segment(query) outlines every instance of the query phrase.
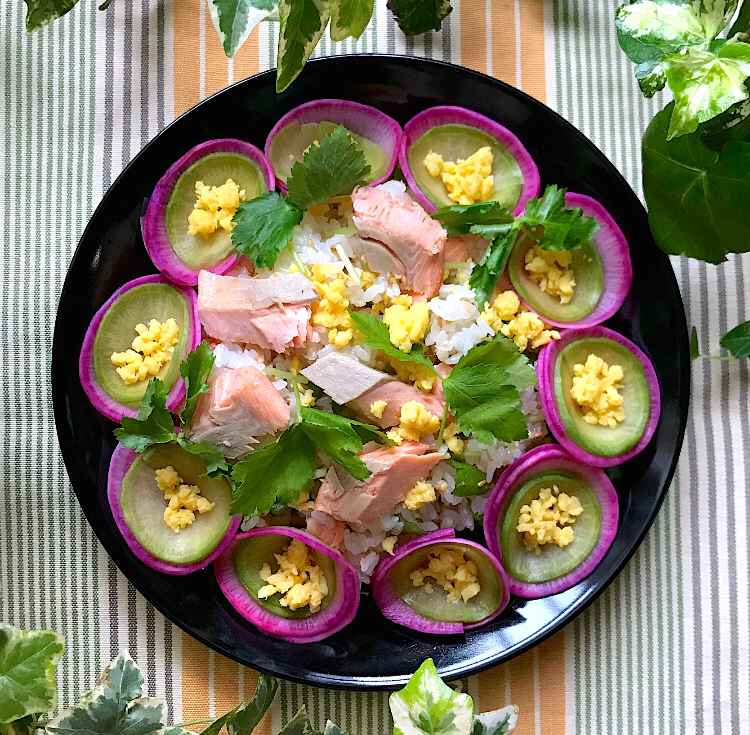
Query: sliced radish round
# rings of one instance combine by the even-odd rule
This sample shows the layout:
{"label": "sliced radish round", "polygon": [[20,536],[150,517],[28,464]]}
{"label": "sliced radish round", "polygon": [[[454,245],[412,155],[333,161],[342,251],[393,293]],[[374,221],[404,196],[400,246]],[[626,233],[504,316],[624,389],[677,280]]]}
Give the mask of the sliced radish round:
{"label": "sliced radish round", "polygon": [[135,326],[140,323],[148,324],[152,318],[164,323],[170,318],[176,319],[179,329],[179,341],[170,359],[156,376],[163,381],[168,391],[167,409],[173,410],[185,395],[185,385],[179,374],[179,365],[186,355],[196,347],[200,340],[200,325],[197,312],[197,298],[194,290],[176,285],[160,275],[150,275],[135,279],[121,286],[96,312],[85,334],[79,359],[79,376],[85,392],[97,410],[112,421],[120,422],[123,416],[136,418],[148,380],[127,384],[120,377],[111,361],[112,353],[129,350],[136,335]]}

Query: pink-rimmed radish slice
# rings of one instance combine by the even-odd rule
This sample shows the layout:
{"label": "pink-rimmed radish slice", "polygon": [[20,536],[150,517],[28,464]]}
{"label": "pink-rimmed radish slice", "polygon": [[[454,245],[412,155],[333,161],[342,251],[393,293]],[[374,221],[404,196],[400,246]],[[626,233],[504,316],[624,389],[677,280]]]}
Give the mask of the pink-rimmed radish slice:
{"label": "pink-rimmed radish slice", "polygon": [[[556,594],[572,587],[589,575],[605,556],[616,535],[619,519],[618,499],[614,488],[603,470],[579,461],[559,445],[543,445],[530,450],[504,471],[489,496],[484,515],[484,532],[488,548],[501,562],[509,577],[510,592],[524,598],[538,598]],[[555,544],[543,544],[538,555],[524,546],[522,535],[516,529],[521,508],[539,496],[540,489],[555,486],[561,491],[578,498],[583,510],[571,527],[575,536],[568,546],[560,547]]]}
{"label": "pink-rimmed radish slice", "polygon": [[196,347],[200,340],[200,324],[198,318],[196,293],[191,289],[177,285],[160,275],[150,275],[135,279],[121,286],[96,312],[85,334],[79,359],[79,376],[85,392],[96,409],[109,419],[120,423],[123,416],[136,418],[148,380],[129,385],[122,380],[111,361],[112,353],[127,351],[137,335],[134,327],[140,323],[148,325],[152,318],[164,323],[170,318],[176,319],[179,330],[179,340],[170,359],[156,376],[163,381],[168,391],[167,409],[173,410],[185,395],[185,386],[179,374],[179,365],[186,355]]}
{"label": "pink-rimmed radish slice", "polygon": [[268,135],[265,146],[265,153],[274,168],[278,188],[286,193],[286,181],[295,162],[303,158],[304,153],[311,144],[318,142],[338,125],[346,127],[364,154],[371,169],[369,183],[373,185],[381,183],[391,176],[398,158],[398,150],[402,135],[402,129],[396,121],[376,108],[352,101],[333,99],[322,99],[305,103],[291,110],[280,119]]}
{"label": "pink-rimmed radish slice", "polygon": [[[340,554],[307,532],[292,527],[272,526],[239,534],[214,564],[216,578],[222,591],[237,612],[265,633],[292,643],[310,643],[325,639],[342,629],[353,620],[358,610],[360,598],[360,582],[355,567]],[[274,572],[278,566],[273,555],[283,553],[294,538],[303,542],[309,549],[316,565],[320,567],[327,581],[328,592],[317,612],[311,613],[308,606],[293,611],[280,605],[275,595],[267,599],[259,598],[257,592],[266,584],[260,577],[260,571],[266,562]]]}
{"label": "pink-rimmed radish slice", "polygon": [[220,227],[211,235],[190,235],[188,231],[188,219],[196,204],[195,184],[201,180],[205,186],[221,186],[231,178],[245,193],[245,199],[250,200],[274,188],[274,177],[271,165],[262,152],[252,144],[238,139],[225,138],[208,141],[194,147],[173,164],[156,184],[141,224],[145,247],[158,270],[177,283],[192,286],[197,285],[199,270],[209,270],[220,275],[229,270],[236,260],[230,234]]}
{"label": "pink-rimmed radish slice", "polygon": [[[211,478],[205,475],[205,464],[197,456],[187,452],[175,444],[155,445],[140,454],[119,444],[114,451],[110,463],[108,479],[108,499],[115,522],[125,541],[135,556],[146,565],[166,574],[186,575],[206,567],[220,555],[238,531],[242,518],[228,514],[232,493],[230,482],[225,478]],[[216,505],[206,513],[197,513],[193,523],[176,533],[165,522],[163,514],[168,505],[156,482],[156,471],[171,465],[188,485],[198,485],[201,495]]]}
{"label": "pink-rimmed radish slice", "polygon": [[613,316],[622,305],[630,289],[633,275],[628,243],[622,231],[609,213],[599,202],[583,194],[568,192],[565,197],[566,205],[570,208],[580,208],[585,216],[593,217],[599,225],[590,242],[570,251],[572,258],[572,267],[576,283],[571,301],[561,305],[559,298],[545,293],[530,278],[525,268],[526,253],[534,245],[528,238],[519,238],[509,258],[508,273],[514,288],[527,308],[536,313],[551,325],[579,329],[597,325]]}
{"label": "pink-rimmed radish slice", "polygon": [[[485,548],[471,541],[456,538],[453,529],[444,529],[418,537],[398,548],[393,556],[380,562],[375,571],[372,581],[372,592],[376,603],[388,620],[408,628],[429,634],[460,634],[486,624],[499,615],[508,603],[510,594],[507,575],[498,560]],[[412,572],[424,566],[431,551],[457,549],[477,565],[481,592],[467,601],[449,601],[447,593],[436,583],[431,594],[423,587],[415,587],[409,577]]]}
{"label": "pink-rimmed radish slice", "polygon": [[[659,421],[661,403],[659,382],[652,364],[644,352],[633,343],[618,333],[603,326],[596,326],[585,329],[565,330],[560,339],[549,344],[541,350],[537,364],[540,399],[546,422],[556,439],[577,460],[599,467],[608,467],[623,463],[641,452],[650,442]],[[622,388],[619,392],[624,398],[625,419],[614,428],[586,423],[581,410],[570,395],[574,366],[585,363],[591,353],[601,358],[610,366],[617,364],[623,368]]]}
{"label": "pink-rimmed radish slice", "polygon": [[480,114],[464,108],[452,106],[438,106],[419,113],[405,125],[399,153],[399,162],[407,182],[417,198],[427,211],[434,211],[441,207],[457,204],[448,197],[448,193],[440,177],[432,178],[424,165],[424,159],[430,151],[440,154],[445,162],[468,158],[485,145],[492,148],[494,185],[491,200],[495,200],[515,214],[520,214],[528,200],[538,195],[540,184],[540,177],[536,164],[517,136],[500,124]]}

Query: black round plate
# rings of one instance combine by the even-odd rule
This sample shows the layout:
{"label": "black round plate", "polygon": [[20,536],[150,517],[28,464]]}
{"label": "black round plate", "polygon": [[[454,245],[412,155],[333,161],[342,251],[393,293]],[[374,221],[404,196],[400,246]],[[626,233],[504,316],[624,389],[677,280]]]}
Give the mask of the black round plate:
{"label": "black round plate", "polygon": [[[261,671],[303,683],[343,689],[373,689],[401,687],[424,659],[432,656],[444,678],[457,678],[508,660],[543,640],[584,610],[617,575],[638,546],[660,506],[674,470],[684,434],[689,397],[689,358],[686,322],[678,288],[668,258],[654,245],[642,204],[612,164],[579,131],[540,102],[495,79],[445,63],[393,56],[349,56],[312,61],[289,90],[277,96],[274,90],[275,74],[270,71],[238,83],[196,106],[167,127],[136,156],[105,195],[87,227],[71,263],[61,297],[54,334],[52,377],[54,413],[64,461],[80,504],[99,539],[122,572],[151,603],[185,631],[222,654]],[[463,105],[497,120],[517,134],[539,165],[543,186],[551,182],[595,197],[612,213],[630,242],[635,277],[630,295],[610,325],[643,347],[653,360],[662,385],[662,417],[654,438],[645,452],[612,473],[620,500],[621,522],[617,537],[603,562],[586,580],[564,593],[534,602],[515,599],[497,620],[466,636],[440,637],[419,634],[386,621],[366,591],[355,622],[324,642],[297,646],[265,636],[236,613],[220,592],[211,567],[188,577],[166,576],[143,565],[132,555],[117,530],[106,499],[106,469],[115,444],[111,424],[91,406],[79,383],[77,363],[84,332],[94,313],[120,284],[154,270],[143,246],[138,222],[144,202],[167,167],[193,146],[211,138],[234,137],[248,140],[262,149],[269,130],[284,113],[307,100],[334,96],[374,105],[403,124],[420,111],[439,104]]]}

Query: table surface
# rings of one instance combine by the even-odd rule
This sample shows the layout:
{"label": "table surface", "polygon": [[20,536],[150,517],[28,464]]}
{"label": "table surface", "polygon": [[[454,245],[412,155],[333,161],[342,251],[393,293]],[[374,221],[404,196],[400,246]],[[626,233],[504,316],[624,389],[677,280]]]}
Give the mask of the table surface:
{"label": "table surface", "polygon": [[[144,670],[149,694],[167,698],[172,722],[225,712],[251,693],[256,674],[207,650],[155,612],[119,573],[93,535],[78,506],[63,467],[54,433],[48,372],[56,305],[69,261],[90,214],[114,178],[142,146],[177,115],[224,86],[275,65],[276,25],[261,24],[232,62],[224,57],[202,0],[118,0],[104,13],[90,0],[82,0],[68,16],[28,38],[23,30],[23,4],[6,2],[2,10],[0,157],[7,173],[0,210],[2,245],[0,356],[2,458],[0,462],[0,620],[28,628],[53,627],[68,638],[57,678],[63,706],[94,682],[101,668],[123,648],[128,648]],[[517,735],[739,734],[750,730],[750,641],[748,556],[750,524],[750,437],[749,360],[694,362],[691,414],[677,474],[656,522],[625,571],[584,615],[536,649],[464,683],[482,710],[513,702],[522,706]],[[641,99],[629,62],[616,45],[612,4],[581,0],[478,0],[457,2],[441,33],[413,40],[404,38],[379,0],[374,21],[359,42],[321,43],[315,55],[358,52],[403,53],[446,60],[493,75],[546,102],[593,139],[639,193],[639,138],[666,98]],[[697,325],[702,352],[717,352],[719,336],[750,316],[750,255],[716,266],[673,258],[690,325]],[[329,716],[351,735],[382,735],[390,730],[386,694],[332,692],[284,683],[258,734],[269,735],[304,702],[318,724]],[[335,96],[335,86],[320,95]]]}

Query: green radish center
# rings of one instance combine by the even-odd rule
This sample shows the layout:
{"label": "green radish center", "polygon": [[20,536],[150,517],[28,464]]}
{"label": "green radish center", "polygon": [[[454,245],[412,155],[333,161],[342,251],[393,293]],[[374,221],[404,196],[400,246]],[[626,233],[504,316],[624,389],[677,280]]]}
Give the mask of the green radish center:
{"label": "green radish center", "polygon": [[598,541],[601,528],[601,506],[591,487],[577,474],[565,471],[546,471],[531,477],[514,493],[498,520],[497,532],[500,539],[503,562],[507,571],[515,578],[527,583],[542,583],[563,577],[573,571],[588,557]]}
{"label": "green radish center", "polygon": [[415,551],[398,561],[391,570],[391,580],[397,592],[407,605],[424,618],[436,621],[472,623],[481,621],[490,616],[502,602],[503,590],[501,581],[491,560],[479,550],[459,543],[430,544]]}
{"label": "green radish center", "polygon": [[324,554],[308,547],[301,541],[279,534],[269,534],[246,538],[239,543],[235,556],[235,571],[242,585],[258,604],[266,610],[284,618],[304,618],[315,614],[329,605],[335,596],[336,586],[335,562]]}
{"label": "green radish center", "polygon": [[[210,554],[223,539],[230,524],[229,505],[231,501],[231,486],[226,478],[211,478],[206,475],[206,467],[201,459],[173,444],[154,445],[137,457],[123,478],[120,501],[125,522],[139,543],[154,556],[168,563],[185,565],[200,561]],[[203,513],[196,507],[193,520],[185,526],[178,522],[174,514],[169,514],[169,503],[157,479],[157,473],[169,472],[168,468],[172,468],[186,486],[198,487],[200,502],[194,504],[203,507]],[[187,510],[182,503],[179,510]]]}
{"label": "green radish center", "polygon": [[509,209],[513,209],[520,199],[523,179],[518,163],[510,151],[496,139],[487,133],[468,126],[457,124],[448,124],[433,128],[425,133],[411,145],[408,155],[409,165],[416,182],[424,196],[436,207],[456,204],[451,199],[441,177],[432,177],[425,164],[425,160],[431,152],[442,156],[443,161],[452,162],[468,159],[483,147],[489,147],[493,156],[492,168],[493,184],[491,193],[485,200],[494,200]]}
{"label": "green radish center", "polygon": [[178,337],[170,358],[164,362],[155,374],[149,374],[148,378],[157,377],[163,381],[167,390],[171,389],[179,376],[179,365],[185,355],[190,331],[190,316],[187,302],[180,292],[171,286],[163,283],[151,283],[138,286],[127,291],[117,298],[105,314],[97,331],[93,349],[94,367],[98,382],[108,395],[121,404],[133,408],[139,408],[148,380],[144,378],[133,383],[126,382],[117,371],[123,362],[113,363],[112,356],[132,351],[134,339],[138,337],[136,325],[149,325],[153,319],[162,324],[172,319],[176,322]]}

